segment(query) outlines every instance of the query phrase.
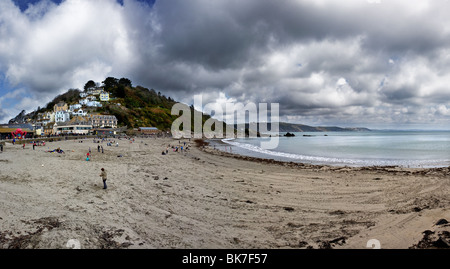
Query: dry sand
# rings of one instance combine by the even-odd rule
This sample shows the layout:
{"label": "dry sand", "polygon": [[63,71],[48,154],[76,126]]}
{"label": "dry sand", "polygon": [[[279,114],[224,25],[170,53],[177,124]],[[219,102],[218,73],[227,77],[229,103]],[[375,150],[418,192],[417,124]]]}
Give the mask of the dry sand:
{"label": "dry sand", "polygon": [[[152,139],[136,138],[135,142],[115,139],[120,147],[112,147],[102,143],[105,153],[97,153],[97,145],[90,139],[47,143],[45,147],[36,147],[35,151],[30,144],[24,149],[19,145],[6,144],[4,153],[0,153],[0,248],[19,248],[64,249],[70,239],[78,240],[82,249],[116,248],[173,249],[255,249],[328,248],[365,249],[370,238],[378,240],[382,248],[395,249],[446,247],[450,226],[443,221],[436,225],[440,219],[450,220],[450,168],[427,169],[379,168],[355,168],[303,165],[256,160],[252,158],[235,156],[209,148],[196,148],[193,144],[188,152],[178,153],[169,150],[169,155],[160,155],[169,144],[178,145],[178,140],[164,138]],[[103,166],[108,174],[108,189],[104,191],[100,175]],[[59,147],[65,150],[65,154],[46,152]],[[91,161],[84,160],[90,146],[92,153]]]}

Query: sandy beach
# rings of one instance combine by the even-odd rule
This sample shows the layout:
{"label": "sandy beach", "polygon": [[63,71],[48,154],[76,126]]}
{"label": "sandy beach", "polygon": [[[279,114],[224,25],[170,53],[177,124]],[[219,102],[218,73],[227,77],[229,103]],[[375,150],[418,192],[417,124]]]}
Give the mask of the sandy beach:
{"label": "sandy beach", "polygon": [[[81,249],[121,248],[140,249],[303,249],[311,248],[365,249],[370,239],[377,239],[382,249],[395,249],[448,247],[450,226],[446,221],[450,221],[450,168],[412,169],[393,167],[365,167],[357,168],[305,165],[261,160],[228,154],[208,147],[198,149],[192,141],[188,151],[174,152],[170,149],[168,155],[160,154],[169,144],[177,146],[190,141],[165,138],[135,138],[135,142],[115,138],[119,146],[93,143],[93,139],[51,142],[39,147],[6,144],[0,158],[0,249],[16,248],[25,249],[68,249],[68,242],[78,242]],[[100,178],[101,168],[106,168],[108,178],[106,191]],[[47,152],[59,147],[64,150],[64,154]],[[90,147],[92,160],[85,161]],[[104,153],[96,151],[99,144],[104,147]]]}

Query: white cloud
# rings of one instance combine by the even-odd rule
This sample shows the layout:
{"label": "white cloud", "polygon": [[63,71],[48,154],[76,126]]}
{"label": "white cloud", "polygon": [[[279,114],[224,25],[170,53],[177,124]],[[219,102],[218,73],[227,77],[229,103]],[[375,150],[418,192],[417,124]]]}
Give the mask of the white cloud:
{"label": "white cloud", "polygon": [[339,78],[336,84],[338,88],[339,87],[342,87],[348,84],[345,78]]}
{"label": "white cloud", "polygon": [[[79,87],[89,79],[101,77],[106,78],[109,72],[124,73],[129,73],[129,63],[134,61],[135,57],[123,16],[123,8],[114,1],[102,0],[94,1],[68,0],[63,2],[58,6],[47,1],[36,5],[24,13],[18,13],[17,8],[10,4],[3,4],[0,15],[3,19],[2,26],[4,34],[7,38],[0,40],[0,48],[4,48],[0,54],[0,58],[5,64],[5,72],[9,81],[13,84],[23,84],[29,87],[31,91],[42,92],[68,89],[74,87]],[[40,16],[30,16],[38,12]]]}
{"label": "white cloud", "polygon": [[437,111],[440,115],[449,116],[450,116],[450,110],[447,106],[443,105],[439,105],[437,109]]}

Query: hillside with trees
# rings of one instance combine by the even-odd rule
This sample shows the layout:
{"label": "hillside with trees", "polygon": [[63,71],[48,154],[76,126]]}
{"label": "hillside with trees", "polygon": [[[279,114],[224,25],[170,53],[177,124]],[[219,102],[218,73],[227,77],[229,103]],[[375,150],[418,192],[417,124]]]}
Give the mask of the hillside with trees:
{"label": "hillside with trees", "polygon": [[[109,102],[105,102],[102,108],[98,108],[98,113],[115,115],[121,126],[126,126],[129,128],[135,128],[145,126],[151,126],[156,127],[161,130],[170,130],[173,121],[180,115],[171,115],[172,106],[178,102],[152,89],[150,89],[140,86],[133,87],[132,82],[126,78],[117,79],[112,77],[108,77],[102,82],[104,86],[104,90],[110,93],[111,99]],[[202,123],[211,117],[208,115],[203,115]],[[191,116],[193,111],[191,106]],[[193,129],[193,119],[191,124]]]}
{"label": "hillside with trees", "polygon": [[[108,115],[115,115],[118,120],[119,127],[127,127],[128,129],[142,127],[156,127],[161,130],[170,130],[173,121],[179,117],[179,115],[171,115],[171,109],[174,104],[178,103],[170,97],[167,97],[160,92],[140,86],[133,86],[131,81],[127,78],[119,78],[109,77],[100,83],[103,90],[109,93],[110,101],[102,102],[102,107],[88,109],[90,113],[98,113]],[[80,94],[87,91],[91,88],[99,87],[99,84],[90,79],[85,85],[83,91],[76,89],[70,89],[66,92],[57,96],[50,102],[43,107],[25,115],[23,111],[19,118],[36,120],[38,113],[53,111],[54,105],[62,101],[70,105],[78,103],[81,99]],[[211,116],[202,114],[202,125]],[[197,111],[191,106],[191,115],[194,113],[202,113]],[[194,121],[192,117],[191,124],[191,130],[193,130]]]}

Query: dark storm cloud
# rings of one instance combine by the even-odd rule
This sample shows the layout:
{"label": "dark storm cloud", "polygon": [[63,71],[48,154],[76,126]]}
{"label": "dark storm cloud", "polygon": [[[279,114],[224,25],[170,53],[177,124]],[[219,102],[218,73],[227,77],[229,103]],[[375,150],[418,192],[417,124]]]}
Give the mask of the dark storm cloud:
{"label": "dark storm cloud", "polygon": [[238,68],[248,63],[257,64],[263,61],[264,54],[273,49],[294,44],[301,41],[320,40],[327,38],[345,38],[353,35],[361,26],[353,22],[351,18],[332,12],[341,4],[331,4],[326,7],[317,7],[308,2],[294,1],[249,0],[247,1],[158,1],[154,7],[161,24],[162,30],[159,36],[162,47],[160,51],[167,61],[177,61],[198,64],[214,70],[228,68]]}

